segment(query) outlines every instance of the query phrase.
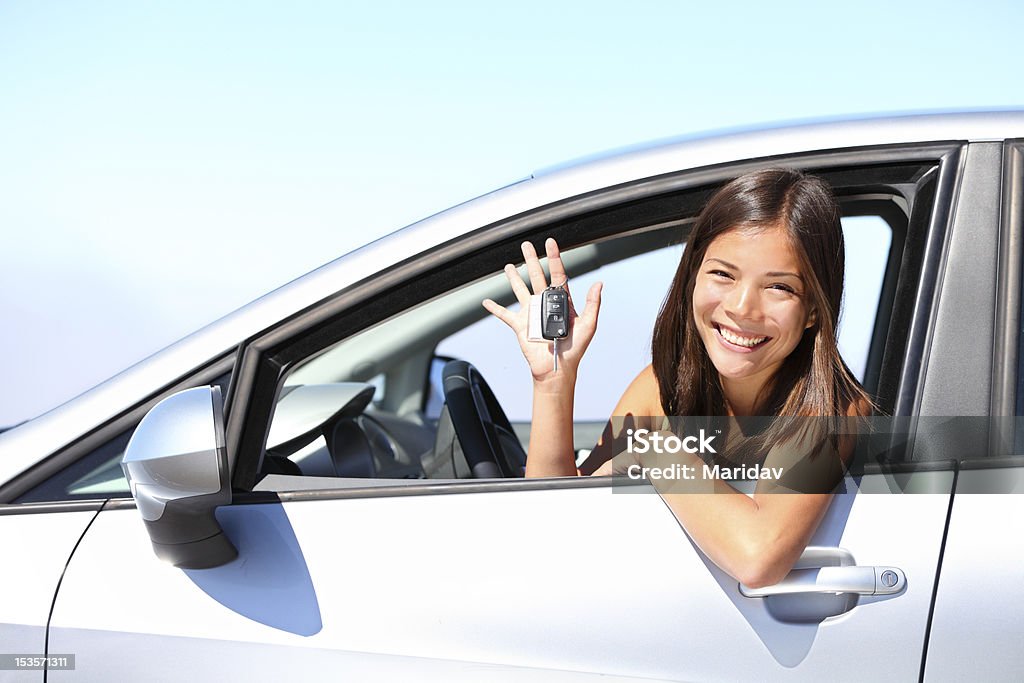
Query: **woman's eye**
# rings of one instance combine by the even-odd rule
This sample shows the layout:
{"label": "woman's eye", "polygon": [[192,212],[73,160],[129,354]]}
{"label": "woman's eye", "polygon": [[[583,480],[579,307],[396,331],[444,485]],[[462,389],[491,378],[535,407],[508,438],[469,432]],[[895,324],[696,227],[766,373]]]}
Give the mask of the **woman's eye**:
{"label": "woman's eye", "polygon": [[788,285],[781,283],[777,283],[770,285],[769,289],[773,289],[786,292],[790,294],[796,294],[795,289]]}
{"label": "woman's eye", "polygon": [[732,276],[728,273],[724,271],[720,270],[712,270],[708,272],[709,274],[716,277],[728,279],[732,279]]}

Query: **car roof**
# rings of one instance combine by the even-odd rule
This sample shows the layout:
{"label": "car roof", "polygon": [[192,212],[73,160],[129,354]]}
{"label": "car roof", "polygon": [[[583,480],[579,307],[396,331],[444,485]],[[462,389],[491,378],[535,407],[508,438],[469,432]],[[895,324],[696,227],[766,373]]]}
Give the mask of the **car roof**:
{"label": "car roof", "polygon": [[196,366],[231,352],[240,342],[261,332],[278,321],[380,271],[480,227],[529,210],[606,187],[683,170],[780,155],[867,146],[956,140],[995,141],[1024,136],[1024,111],[975,112],[905,115],[820,121],[684,136],[621,149],[539,171],[527,178],[424,219],[355,250],[279,288],[190,335],[47,413],[0,433],[0,484],[32,466],[39,460],[115,418],[128,409],[189,374]]}

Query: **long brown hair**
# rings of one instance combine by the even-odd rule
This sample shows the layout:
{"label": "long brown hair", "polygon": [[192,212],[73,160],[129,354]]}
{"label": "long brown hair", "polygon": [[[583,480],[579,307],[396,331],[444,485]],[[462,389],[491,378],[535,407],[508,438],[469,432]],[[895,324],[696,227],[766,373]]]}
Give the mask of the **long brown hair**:
{"label": "long brown hair", "polygon": [[[666,416],[722,416],[728,413],[719,375],[703,345],[692,311],[692,298],[697,274],[710,244],[719,236],[736,228],[757,230],[778,226],[783,227],[797,256],[807,287],[807,302],[814,321],[756,403],[761,415],[792,417],[838,417],[847,415],[851,405],[870,405],[870,400],[839,354],[836,336],[843,293],[845,252],[839,207],[827,182],[794,169],[771,168],[748,173],[727,183],[712,196],[696,221],[655,326],[652,343],[652,362]],[[798,420],[781,420],[761,436],[764,443],[781,443],[798,434]]]}

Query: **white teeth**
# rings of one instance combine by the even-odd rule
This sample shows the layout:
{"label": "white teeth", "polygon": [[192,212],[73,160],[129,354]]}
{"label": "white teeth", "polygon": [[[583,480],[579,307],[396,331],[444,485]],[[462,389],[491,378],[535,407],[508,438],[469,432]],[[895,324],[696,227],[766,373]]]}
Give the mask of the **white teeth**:
{"label": "white teeth", "polygon": [[753,337],[745,337],[739,336],[723,327],[718,326],[718,329],[721,335],[728,341],[733,344],[746,347],[753,347],[767,339],[767,336]]}

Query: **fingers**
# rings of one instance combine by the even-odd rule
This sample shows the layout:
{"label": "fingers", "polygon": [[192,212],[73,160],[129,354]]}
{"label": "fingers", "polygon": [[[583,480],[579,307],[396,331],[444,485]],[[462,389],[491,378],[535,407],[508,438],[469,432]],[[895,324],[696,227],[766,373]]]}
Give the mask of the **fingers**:
{"label": "fingers", "polygon": [[547,288],[547,282],[539,260],[533,245],[528,241],[522,243],[521,248],[526,264],[532,287],[534,294],[539,294]]}
{"label": "fingers", "polygon": [[505,264],[504,272],[510,284],[515,295],[521,306],[528,307],[530,299],[530,293],[518,270],[511,264]]}
{"label": "fingers", "polygon": [[[509,310],[490,299],[485,299],[482,303],[484,308],[514,330],[516,329],[514,314]],[[525,286],[520,280],[520,284],[525,288]]]}
{"label": "fingers", "polygon": [[585,307],[581,312],[577,313],[574,309],[570,308],[570,313],[573,327],[578,334],[574,334],[574,339],[581,341],[584,350],[596,331],[603,287],[603,283],[597,281],[589,289],[586,296]]}
{"label": "fingers", "polygon": [[585,308],[580,317],[587,319],[596,327],[601,301],[601,295],[603,288],[603,282],[596,282],[590,288],[587,294]]}
{"label": "fingers", "polygon": [[556,241],[552,238],[548,238],[545,242],[545,247],[551,279],[552,286],[560,285],[567,286],[567,276],[560,256],[560,252]]}

